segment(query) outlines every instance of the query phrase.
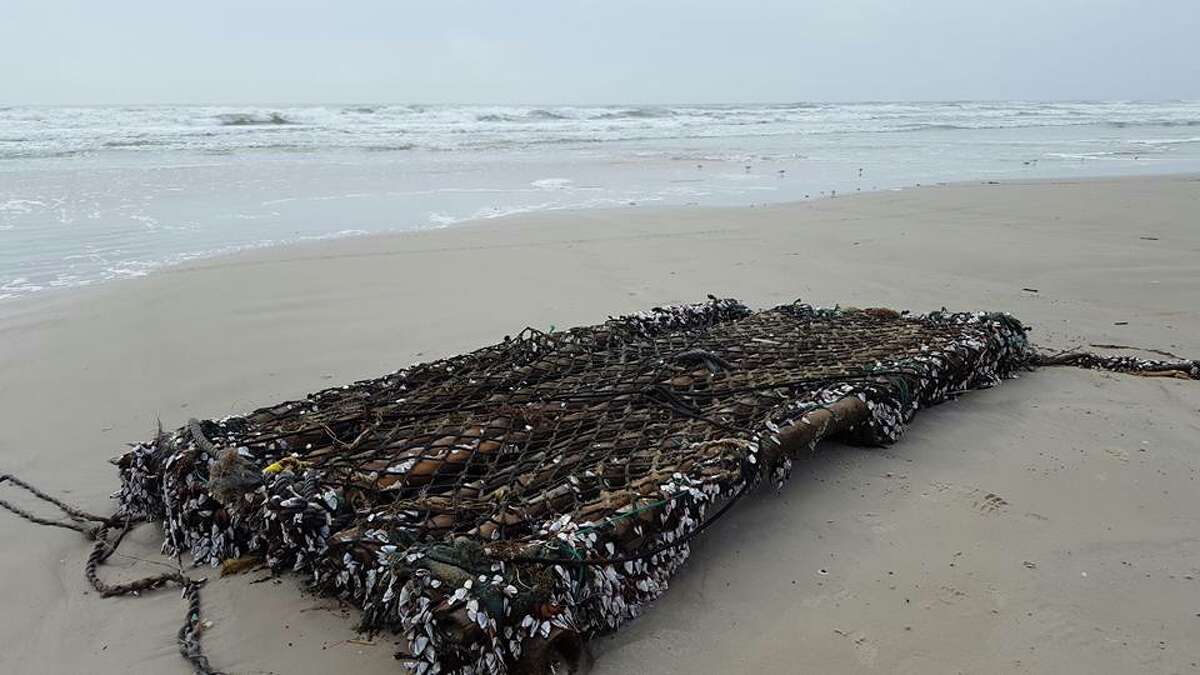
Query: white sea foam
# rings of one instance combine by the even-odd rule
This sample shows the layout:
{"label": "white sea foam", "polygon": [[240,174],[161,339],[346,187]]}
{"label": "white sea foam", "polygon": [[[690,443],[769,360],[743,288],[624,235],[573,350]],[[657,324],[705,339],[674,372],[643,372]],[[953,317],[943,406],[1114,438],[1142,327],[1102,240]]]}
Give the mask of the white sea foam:
{"label": "white sea foam", "polygon": [[39,200],[21,199],[9,199],[0,203],[0,212],[20,214],[25,214],[30,213],[35,210],[35,207],[44,207],[45,203]]}
{"label": "white sea foam", "polygon": [[267,220],[279,217],[280,213],[277,211],[272,211],[268,212],[255,214],[241,213],[233,214],[233,218],[241,220]]}
{"label": "white sea foam", "polygon": [[574,181],[568,178],[545,178],[532,181],[530,184],[534,188],[546,190],[563,190],[572,187]]}
{"label": "white sea foam", "polygon": [[338,239],[360,236],[369,234],[368,230],[356,229],[346,229],[324,234],[303,236],[298,239],[301,241],[318,241]]}
{"label": "white sea foam", "polygon": [[1190,144],[1195,144],[1200,143],[1200,136],[1194,136],[1196,137],[1176,138],[1136,139],[1132,139],[1128,141],[1129,143],[1153,146],[1166,146]]}
{"label": "white sea foam", "polygon": [[458,217],[443,213],[437,212],[428,214],[428,222],[433,225],[439,227],[443,227],[461,222],[466,218],[462,217]]}
{"label": "white sea foam", "polygon": [[0,293],[10,297],[18,295],[22,295],[34,293],[45,289],[44,285],[36,283],[32,283],[28,278],[22,277],[17,277],[0,284]]}
{"label": "white sea foam", "polygon": [[1045,157],[1062,159],[1087,160],[1132,161],[1136,159],[1137,155],[1110,152],[1074,153],[1049,152],[1044,155]]}

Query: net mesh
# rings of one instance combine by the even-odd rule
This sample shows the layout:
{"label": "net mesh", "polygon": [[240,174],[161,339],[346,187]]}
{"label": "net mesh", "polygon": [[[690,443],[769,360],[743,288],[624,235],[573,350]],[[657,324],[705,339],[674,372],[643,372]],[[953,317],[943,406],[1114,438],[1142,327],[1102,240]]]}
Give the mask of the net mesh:
{"label": "net mesh", "polygon": [[274,568],[306,571],[321,589],[347,598],[364,609],[363,628],[397,630],[407,639],[406,663],[417,672],[504,672],[543,657],[548,645],[569,653],[571,642],[625,622],[661,593],[715,504],[728,505],[765,478],[785,479],[792,458],[831,433],[862,443],[891,443],[918,409],[970,388],[992,385],[1027,362],[1029,354],[1023,327],[1008,315],[935,313],[916,317],[885,310],[828,310],[795,303],[755,313],[733,299],[712,299],[706,303],[660,308],[554,334],[528,329],[493,346],[222,420],[195,420],[120,457],[122,509],[164,522],[166,551],[191,553],[197,565],[259,555]]}

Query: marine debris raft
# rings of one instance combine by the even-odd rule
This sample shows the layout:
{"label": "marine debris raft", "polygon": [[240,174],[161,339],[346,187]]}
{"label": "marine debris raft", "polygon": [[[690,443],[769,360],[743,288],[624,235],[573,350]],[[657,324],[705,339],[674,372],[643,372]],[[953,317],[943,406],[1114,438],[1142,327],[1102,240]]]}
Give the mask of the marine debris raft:
{"label": "marine debris raft", "polygon": [[304,572],[316,588],[362,607],[362,630],[399,632],[409,647],[397,657],[418,674],[536,672],[578,659],[588,637],[620,627],[666,590],[668,579],[688,557],[690,540],[757,484],[787,479],[793,460],[829,436],[865,444],[891,444],[918,410],[974,388],[991,386],[1032,362],[1023,325],[1007,314],[938,312],[914,317],[883,309],[822,309],[796,303],[754,313],[736,300],[712,298],[710,302],[661,308],[552,334],[530,329],[493,346],[225,419],[192,422],[120,456],[120,513],[163,522],[166,552],[214,566],[252,554],[275,569]]}

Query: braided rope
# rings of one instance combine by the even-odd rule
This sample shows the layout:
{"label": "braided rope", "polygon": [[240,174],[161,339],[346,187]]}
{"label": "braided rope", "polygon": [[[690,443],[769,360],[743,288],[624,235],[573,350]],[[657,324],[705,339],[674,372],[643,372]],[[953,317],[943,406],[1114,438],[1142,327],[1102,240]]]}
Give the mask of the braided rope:
{"label": "braided rope", "polygon": [[190,580],[185,586],[183,594],[188,603],[188,609],[184,624],[180,628],[177,634],[179,653],[191,664],[196,675],[225,675],[221,672],[212,668],[207,657],[203,653],[201,645],[201,638],[203,627],[201,609],[200,588],[205,582]]}
{"label": "braided rope", "polygon": [[1072,366],[1085,369],[1098,370],[1145,376],[1161,376],[1185,379],[1200,380],[1200,360],[1179,359],[1166,360],[1143,359],[1130,356],[1106,356],[1089,352],[1073,351],[1054,355],[1038,354],[1033,361],[1035,366]]}
{"label": "braided rope", "polygon": [[95,538],[96,526],[90,527],[83,523],[87,522],[106,523],[111,519],[92,514],[67,504],[24,481],[10,474],[1,474],[0,479],[0,484],[7,482],[22,488],[36,497],[57,507],[65,513],[73,522],[47,519],[36,515],[5,500],[0,500],[0,506],[20,517],[36,524],[74,530],[90,538]]}
{"label": "braided rope", "polygon": [[204,434],[201,422],[195,418],[189,418],[187,427],[195,444],[202,452],[211,457],[217,456],[217,448]]}
{"label": "braided rope", "polygon": [[[22,518],[36,524],[74,530],[95,541],[85,566],[85,577],[94,590],[102,597],[137,595],[144,591],[160,588],[170,584],[177,584],[183,588],[183,597],[188,603],[187,615],[177,634],[179,653],[191,664],[195,675],[224,675],[220,671],[214,670],[202,650],[201,639],[203,628],[199,591],[205,580],[191,579],[180,570],[144,577],[123,583],[109,584],[99,577],[98,568],[113,555],[132,526],[140,520],[119,513],[106,517],[94,515],[65,503],[10,474],[1,474],[0,484],[7,482],[22,488],[41,500],[56,506],[72,520],[55,520],[39,516],[2,499],[0,506]],[[119,523],[123,524],[120,533],[110,541],[109,530]]]}

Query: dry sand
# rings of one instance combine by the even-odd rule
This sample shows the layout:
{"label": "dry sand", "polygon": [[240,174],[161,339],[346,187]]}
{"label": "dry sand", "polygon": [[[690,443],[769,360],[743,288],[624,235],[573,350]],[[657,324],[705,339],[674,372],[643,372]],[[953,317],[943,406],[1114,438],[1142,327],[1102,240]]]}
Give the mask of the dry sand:
{"label": "dry sand", "polygon": [[[165,271],[143,279],[0,306],[0,470],[12,471],[100,512],[117,480],[107,460],[127,441],[148,438],[157,416],[170,428],[193,416],[219,416],[481,345],[524,327],[593,323],[610,314],[722,293],[760,307],[801,297],[813,303],[1011,311],[1034,327],[1033,339],[1046,346],[1120,342],[1200,356],[1200,179],[1173,177],[1015,185],[945,186],[761,208],[601,211],[518,218],[435,232],[358,239],[264,251]],[[923,413],[900,444],[884,450],[830,446],[798,468],[782,492],[758,494],[710,530],[664,598],[617,636],[596,641],[596,673],[1179,673],[1200,671],[1200,384],[1058,369],[1039,372]],[[184,609],[175,592],[105,600],[85,591],[82,538],[0,515],[0,673],[184,673],[172,638]],[[399,672],[388,639],[373,645],[350,643],[354,613],[300,593],[296,579],[258,584],[239,578],[213,581],[206,590],[207,646],[216,666],[237,673]],[[143,527],[122,553],[157,559],[155,528]],[[152,569],[121,557],[110,576]]]}

